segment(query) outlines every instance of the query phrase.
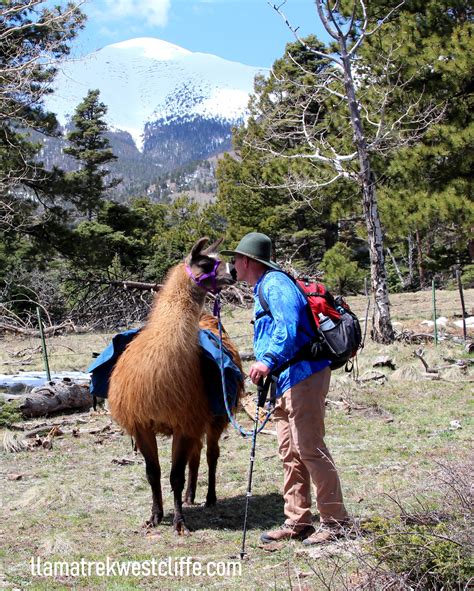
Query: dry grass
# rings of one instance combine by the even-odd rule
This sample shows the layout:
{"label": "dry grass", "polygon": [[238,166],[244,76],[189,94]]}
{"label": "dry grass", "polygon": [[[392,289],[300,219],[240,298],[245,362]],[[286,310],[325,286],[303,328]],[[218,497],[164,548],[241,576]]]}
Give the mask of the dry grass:
{"label": "dry grass", "polygon": [[[159,439],[165,507],[165,522],[150,534],[141,527],[150,511],[150,494],[141,458],[132,453],[129,438],[121,434],[104,411],[66,417],[77,422],[64,427],[65,435],[53,439],[53,448],[13,453],[0,452],[0,490],[1,508],[0,531],[0,587],[39,590],[64,589],[93,590],[164,589],[339,589],[325,586],[337,568],[349,581],[360,566],[357,550],[360,539],[333,545],[317,555],[302,551],[300,543],[291,542],[272,554],[258,547],[260,532],[279,525],[284,518],[281,494],[282,475],[274,435],[259,435],[253,492],[250,502],[248,559],[243,561],[241,577],[137,577],[133,576],[44,578],[31,575],[30,558],[65,561],[138,560],[191,558],[203,562],[237,560],[240,548],[250,444],[230,428],[223,442],[218,474],[218,505],[212,509],[197,506],[186,509],[187,521],[194,531],[190,537],[176,538],[171,530],[172,498],[169,482],[170,440]],[[386,380],[357,382],[338,371],[334,376],[329,399],[327,419],[328,443],[340,471],[348,508],[358,519],[394,514],[393,497],[408,505],[422,496],[436,502],[439,492],[431,477],[439,461],[463,463],[472,445],[472,374],[454,366],[440,370],[441,380],[427,379],[421,362],[412,355],[417,346],[398,343],[389,347],[368,343],[359,359],[359,376],[371,377],[368,372],[384,372]],[[65,347],[72,348],[75,356],[51,362],[53,369],[84,369],[90,361],[90,350],[101,350],[109,339],[108,335],[80,335],[50,339],[51,356]],[[429,318],[431,293],[392,296],[394,319],[418,326],[420,320]],[[250,311],[236,310],[225,318],[225,326],[243,351],[251,349]],[[423,346],[430,366],[447,366],[445,359],[465,356],[460,345],[446,342],[436,348],[432,345]],[[438,293],[439,313],[453,319],[459,311],[456,292]],[[380,354],[389,355],[400,370],[406,370],[409,381],[387,368],[372,368],[372,361]],[[10,353],[39,345],[36,341],[7,339],[1,360],[10,359]],[[203,465],[197,496],[199,503],[205,499],[207,471]],[[362,317],[365,304],[363,297],[349,302]],[[238,419],[250,428],[252,422],[242,413]],[[465,294],[467,303],[472,305],[474,289]],[[73,436],[72,427],[79,429],[79,436]],[[114,463],[124,458],[133,463]],[[64,417],[54,417],[47,422],[59,421]]]}

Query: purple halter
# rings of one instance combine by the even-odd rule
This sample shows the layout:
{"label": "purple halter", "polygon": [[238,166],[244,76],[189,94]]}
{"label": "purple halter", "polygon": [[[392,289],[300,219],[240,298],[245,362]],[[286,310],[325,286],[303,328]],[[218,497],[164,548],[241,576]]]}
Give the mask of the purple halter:
{"label": "purple halter", "polygon": [[[185,269],[187,273],[194,283],[203,289],[215,295],[216,295],[221,291],[217,287],[217,281],[216,283],[217,274],[217,270],[222,260],[216,259],[213,270],[209,273],[202,274],[197,277],[194,275],[189,265],[185,264]],[[202,283],[204,280],[209,278],[213,279],[212,280],[212,287],[210,288],[205,287]]]}

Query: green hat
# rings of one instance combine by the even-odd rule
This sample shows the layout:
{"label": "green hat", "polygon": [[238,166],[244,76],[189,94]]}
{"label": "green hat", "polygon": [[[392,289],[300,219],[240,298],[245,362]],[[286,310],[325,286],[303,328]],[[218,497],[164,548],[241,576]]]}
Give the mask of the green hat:
{"label": "green hat", "polygon": [[280,270],[280,267],[275,263],[271,261],[272,251],[272,246],[271,239],[263,233],[252,232],[245,235],[240,241],[235,250],[224,250],[220,251],[220,254],[229,255],[241,254],[253,259],[273,269]]}

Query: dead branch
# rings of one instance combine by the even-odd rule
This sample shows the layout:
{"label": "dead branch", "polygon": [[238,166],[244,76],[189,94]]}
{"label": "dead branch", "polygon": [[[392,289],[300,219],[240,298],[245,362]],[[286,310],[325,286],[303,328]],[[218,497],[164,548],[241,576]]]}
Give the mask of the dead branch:
{"label": "dead branch", "polygon": [[386,375],[384,374],[379,374],[375,375],[371,375],[371,376],[357,378],[355,381],[358,383],[362,383],[371,381],[386,380],[388,379]]}
{"label": "dead branch", "polygon": [[419,344],[423,342],[430,342],[434,340],[434,335],[425,333],[416,333],[407,329],[400,332],[396,332],[395,336],[395,340],[398,341],[405,342],[409,344]]}
{"label": "dead branch", "polygon": [[137,281],[120,280],[110,280],[108,281],[101,281],[95,282],[104,285],[109,285],[124,288],[122,289],[128,290],[133,289],[147,291],[159,291],[163,284],[141,282]]}
{"label": "dead branch", "polygon": [[[86,326],[80,327],[73,325],[71,321],[68,320],[58,325],[49,326],[44,328],[44,335],[50,337],[65,332],[73,332],[79,334],[86,333],[91,331],[91,327]],[[9,333],[24,336],[30,336],[40,338],[40,331],[33,328],[27,328],[11,324],[1,323],[0,321],[0,333]]]}
{"label": "dead branch", "polygon": [[439,375],[439,369],[435,368],[430,368],[424,358],[424,352],[422,349],[418,349],[413,352],[413,355],[419,359],[422,363],[425,369],[426,373]]}

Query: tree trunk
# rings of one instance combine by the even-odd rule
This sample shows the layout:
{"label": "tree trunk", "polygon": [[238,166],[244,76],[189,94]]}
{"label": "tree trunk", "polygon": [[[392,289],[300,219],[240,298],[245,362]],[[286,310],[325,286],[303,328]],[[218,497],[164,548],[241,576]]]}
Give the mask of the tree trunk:
{"label": "tree trunk", "polygon": [[413,256],[413,238],[411,232],[408,236],[408,257],[409,279],[409,285],[413,287],[414,281],[414,277]]}
{"label": "tree trunk", "polygon": [[350,113],[352,127],[354,132],[354,138],[359,160],[359,182],[362,188],[363,208],[366,223],[369,248],[371,275],[371,286],[375,304],[373,316],[373,324],[371,334],[373,340],[380,343],[392,343],[394,339],[394,332],[391,322],[389,297],[386,276],[385,263],[383,249],[383,238],[381,222],[378,210],[375,183],[371,169],[367,148],[367,144],[360,116],[359,108],[355,93],[355,88],[352,75],[350,58],[344,40],[341,36],[340,41],[341,56],[343,64],[345,89]]}
{"label": "tree trunk", "polygon": [[423,253],[422,242],[419,230],[417,228],[416,233],[417,255],[418,268],[420,287],[422,290],[425,285],[425,273],[423,263]]}
{"label": "tree trunk", "polygon": [[394,339],[394,332],[391,322],[389,297],[386,276],[385,263],[383,249],[383,240],[380,219],[378,212],[375,188],[373,182],[363,186],[363,204],[366,221],[368,236],[371,273],[371,285],[374,298],[374,303],[373,322],[371,334],[373,340],[380,343],[391,344]]}
{"label": "tree trunk", "polygon": [[6,402],[14,402],[23,417],[28,418],[43,416],[68,410],[87,410],[92,407],[93,401],[88,386],[76,384],[72,381],[64,380],[60,382],[51,382],[39,387],[35,388],[29,393],[25,395],[4,395],[3,398]]}
{"label": "tree trunk", "polygon": [[387,253],[390,257],[392,261],[394,267],[398,278],[403,289],[404,288],[405,288],[407,284],[406,280],[403,276],[401,272],[400,268],[390,248],[387,247]]}

